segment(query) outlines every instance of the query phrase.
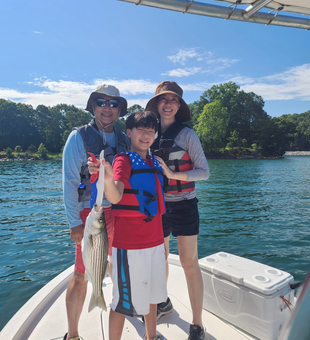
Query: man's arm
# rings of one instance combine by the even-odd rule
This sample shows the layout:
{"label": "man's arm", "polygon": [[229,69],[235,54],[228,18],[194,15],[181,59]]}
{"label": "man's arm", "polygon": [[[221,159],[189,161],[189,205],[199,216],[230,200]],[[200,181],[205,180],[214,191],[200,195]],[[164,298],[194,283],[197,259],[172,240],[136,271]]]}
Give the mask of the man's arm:
{"label": "man's arm", "polygon": [[73,131],[70,135],[66,143],[63,154],[63,184],[64,202],[66,213],[70,228],[70,234],[71,238],[75,243],[79,243],[83,237],[84,229],[84,224],[83,224],[79,214],[78,203],[78,186],[80,182],[80,170],[86,155],[81,137],[77,131]]}

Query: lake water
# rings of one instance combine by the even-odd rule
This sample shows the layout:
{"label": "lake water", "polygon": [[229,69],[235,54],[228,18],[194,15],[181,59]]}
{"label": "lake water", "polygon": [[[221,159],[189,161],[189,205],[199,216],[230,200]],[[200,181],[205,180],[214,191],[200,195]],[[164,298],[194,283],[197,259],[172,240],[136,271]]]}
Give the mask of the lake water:
{"label": "lake water", "polygon": [[[210,178],[197,184],[200,216],[199,258],[219,251],[224,251],[258,261],[291,273],[297,282],[303,280],[310,269],[310,157],[290,157],[274,160],[209,160]],[[75,247],[70,238],[62,199],[61,176],[61,161],[30,161],[24,162],[0,162],[0,210],[1,214],[0,245],[0,329],[28,299],[49,281],[66,268],[73,264]],[[170,252],[177,253],[176,241],[172,239]]]}

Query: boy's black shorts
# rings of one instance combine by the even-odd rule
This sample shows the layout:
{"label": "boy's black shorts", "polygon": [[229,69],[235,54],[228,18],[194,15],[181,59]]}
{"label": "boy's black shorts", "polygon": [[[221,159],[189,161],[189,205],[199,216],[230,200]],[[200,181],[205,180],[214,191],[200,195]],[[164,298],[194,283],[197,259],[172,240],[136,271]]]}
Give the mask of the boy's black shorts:
{"label": "boy's black shorts", "polygon": [[164,237],[170,236],[171,232],[174,237],[181,236],[190,236],[199,234],[199,223],[198,200],[196,197],[192,199],[176,202],[166,202],[166,213],[162,217]]}

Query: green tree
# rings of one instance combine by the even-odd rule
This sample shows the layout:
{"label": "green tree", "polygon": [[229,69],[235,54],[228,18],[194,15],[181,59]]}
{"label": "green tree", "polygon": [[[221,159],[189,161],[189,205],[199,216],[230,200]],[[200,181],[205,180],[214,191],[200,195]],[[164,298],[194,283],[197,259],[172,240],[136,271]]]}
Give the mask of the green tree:
{"label": "green tree", "polygon": [[47,157],[48,150],[47,149],[43,143],[42,142],[39,146],[38,151],[37,150],[38,155],[40,158],[44,158]]}
{"label": "green tree", "polygon": [[89,123],[93,117],[92,114],[87,111],[83,110],[72,105],[63,104],[59,104],[54,107],[55,108],[61,112],[63,116],[64,131],[67,130],[71,132],[74,127],[77,127],[82,126]]}
{"label": "green tree", "polygon": [[259,150],[259,145],[258,147],[257,143],[253,143],[251,146],[255,153],[257,153]]}
{"label": "green tree", "polygon": [[17,145],[14,150],[16,153],[19,153],[23,151],[22,147],[18,145]]}
{"label": "green tree", "polygon": [[34,115],[35,120],[35,124],[38,132],[40,136],[40,140],[38,145],[42,142],[46,140],[46,128],[48,125],[50,121],[51,117],[51,115],[47,106],[43,105],[38,105],[35,111],[35,117]]}
{"label": "green tree", "polygon": [[64,146],[70,134],[70,131],[66,130],[65,130],[62,137],[62,145]]}
{"label": "green tree", "polygon": [[0,99],[0,149],[2,150],[8,147],[12,148],[16,145],[14,135],[14,122],[16,119],[16,104],[10,101],[8,101],[4,99]]}
{"label": "green tree", "polygon": [[220,101],[216,101],[205,105],[203,111],[199,116],[197,120],[197,123],[194,128],[203,146],[204,152],[212,152],[215,148],[219,148],[223,146],[223,138],[225,137],[228,120],[227,109],[221,105]]}
{"label": "green tree", "polygon": [[31,154],[36,152],[37,149],[36,148],[32,143],[28,148],[29,149],[27,149],[30,154],[31,152]]}
{"label": "green tree", "polygon": [[272,142],[274,150],[276,141],[273,137],[272,141],[268,139],[268,135],[265,133],[262,134],[266,125],[271,126],[271,117],[263,110],[264,104],[263,98],[252,92],[248,93],[240,89],[238,85],[233,82],[226,83],[212,86],[209,90],[205,91],[198,102],[194,102],[190,107],[193,114],[193,120],[197,122],[203,111],[202,106],[203,103],[212,103],[216,101],[220,102],[221,106],[227,108],[228,122],[226,129],[225,136],[223,137],[224,145],[231,142],[232,133],[237,130],[240,141],[246,140],[246,145],[250,145],[256,143],[267,149],[268,149]]}
{"label": "green tree", "polygon": [[207,94],[205,91],[200,97],[200,99],[199,100],[189,104],[188,105],[191,112],[192,118],[191,122],[191,126],[195,126],[198,122],[198,119],[200,115],[203,111],[206,104],[209,103],[209,99],[207,98]]}
{"label": "green tree", "polygon": [[283,115],[279,117],[274,117],[272,120],[277,130],[281,133],[284,146],[287,150],[293,150],[297,149],[297,141],[298,139],[296,130],[298,124],[297,119],[297,115]]}
{"label": "green tree", "polygon": [[125,119],[126,118],[122,117],[120,118],[114,123],[114,127],[118,130],[125,133],[126,128],[125,125]]}
{"label": "green tree", "polygon": [[228,139],[227,148],[231,149],[232,150],[239,149],[239,148],[241,145],[241,139],[240,139],[238,131],[234,130],[231,134],[229,138]]}
{"label": "green tree", "polygon": [[48,120],[48,123],[45,129],[45,133],[46,137],[45,140],[45,144],[47,149],[53,152],[56,152],[60,150],[62,145],[62,139],[63,133],[66,129],[65,130],[64,118],[64,114],[65,114],[62,109],[61,105],[57,105],[49,109],[50,115],[50,116]]}
{"label": "green tree", "polygon": [[298,149],[301,150],[309,150],[310,148],[310,111],[307,111],[307,112],[300,114],[298,118],[298,124],[296,128],[296,131],[298,135]]}
{"label": "green tree", "polygon": [[12,156],[12,154],[13,150],[9,147],[8,146],[5,150],[5,151],[7,158],[11,158]]}
{"label": "green tree", "polygon": [[138,104],[136,104],[132,105],[131,107],[129,107],[127,111],[127,115],[129,115],[135,112],[142,111],[144,111],[144,108]]}

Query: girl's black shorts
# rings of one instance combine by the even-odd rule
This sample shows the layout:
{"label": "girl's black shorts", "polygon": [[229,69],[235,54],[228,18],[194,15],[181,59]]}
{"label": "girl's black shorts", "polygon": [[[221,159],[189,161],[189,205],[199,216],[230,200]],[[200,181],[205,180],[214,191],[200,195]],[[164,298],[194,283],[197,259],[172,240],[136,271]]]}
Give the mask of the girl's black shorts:
{"label": "girl's black shorts", "polygon": [[171,232],[174,237],[181,236],[190,236],[199,234],[199,223],[198,200],[195,196],[193,199],[175,202],[166,202],[166,213],[162,217],[164,237],[170,236]]}

